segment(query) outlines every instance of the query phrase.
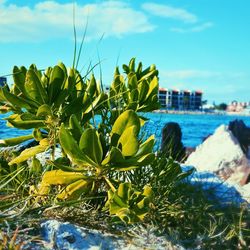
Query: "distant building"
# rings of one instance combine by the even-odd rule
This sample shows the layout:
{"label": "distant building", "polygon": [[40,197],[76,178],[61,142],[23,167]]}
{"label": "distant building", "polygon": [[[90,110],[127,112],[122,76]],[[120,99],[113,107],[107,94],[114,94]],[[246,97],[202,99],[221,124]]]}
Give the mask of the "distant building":
{"label": "distant building", "polygon": [[[202,107],[202,92],[200,91],[179,90],[162,88],[160,86],[158,93],[158,98],[161,105],[161,108],[167,109],[182,110],[200,110]],[[105,89],[106,94],[109,90],[109,88],[107,85]]]}
{"label": "distant building", "polygon": [[162,108],[180,110],[200,110],[202,107],[202,93],[201,91],[197,91],[181,90],[171,89],[159,88],[158,97]]}
{"label": "distant building", "polygon": [[7,78],[5,77],[0,77],[0,87],[4,86],[7,82]]}
{"label": "distant building", "polygon": [[234,101],[231,102],[227,107],[227,111],[230,112],[243,112],[245,109],[250,107],[250,102],[239,102],[234,100]]}

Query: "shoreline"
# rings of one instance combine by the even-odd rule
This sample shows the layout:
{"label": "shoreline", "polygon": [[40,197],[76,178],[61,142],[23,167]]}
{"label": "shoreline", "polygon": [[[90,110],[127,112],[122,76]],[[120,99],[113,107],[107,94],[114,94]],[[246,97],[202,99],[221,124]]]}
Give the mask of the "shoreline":
{"label": "shoreline", "polygon": [[199,111],[181,110],[156,110],[151,113],[169,114],[173,114],[188,115],[211,115],[234,116],[250,116],[250,112],[249,114],[245,113],[227,112],[215,112]]}

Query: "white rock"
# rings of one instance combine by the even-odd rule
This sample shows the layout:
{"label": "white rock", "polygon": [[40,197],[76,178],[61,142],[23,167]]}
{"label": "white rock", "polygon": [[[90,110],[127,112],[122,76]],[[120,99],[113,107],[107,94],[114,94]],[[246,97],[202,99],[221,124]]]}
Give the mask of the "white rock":
{"label": "white rock", "polygon": [[50,249],[75,250],[93,250],[97,249],[124,250],[129,250],[152,249],[163,250],[167,249],[174,250],[183,250],[182,246],[175,246],[169,241],[164,237],[156,237],[153,233],[143,232],[143,229],[140,230],[132,241],[129,242],[120,237],[114,235],[101,232],[102,231],[88,229],[83,227],[77,226],[67,222],[62,222],[55,220],[49,220],[41,223],[42,233],[42,238],[47,241],[47,245],[50,246]]}
{"label": "white rock", "polygon": [[241,191],[242,189],[241,193],[242,193],[245,198],[246,196],[247,201],[250,203],[250,183],[247,184],[241,187]]}
{"label": "white rock", "polygon": [[[51,150],[51,149],[44,152],[37,154],[36,157],[40,162],[43,166],[47,163],[48,160],[51,160]],[[56,159],[62,156],[61,149],[62,148],[56,147],[55,150],[55,159]]]}
{"label": "white rock", "polygon": [[229,129],[225,125],[221,125],[220,127],[216,129],[215,133],[209,137],[200,145],[197,148],[188,158],[185,163],[185,165],[191,165],[195,167],[199,171],[207,171],[216,172],[223,169],[231,169],[234,173],[234,169],[240,166],[244,166],[248,165],[248,161],[246,157],[241,149],[239,144],[237,140],[233,135]]}

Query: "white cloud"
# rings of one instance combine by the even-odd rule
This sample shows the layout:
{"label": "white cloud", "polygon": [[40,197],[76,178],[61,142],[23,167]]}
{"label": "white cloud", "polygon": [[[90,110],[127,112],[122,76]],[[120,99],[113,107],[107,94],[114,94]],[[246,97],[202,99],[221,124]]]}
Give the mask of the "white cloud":
{"label": "white cloud", "polygon": [[170,31],[180,33],[187,33],[200,32],[212,27],[214,24],[211,22],[205,22],[205,23],[198,25],[188,28],[171,28]]}
{"label": "white cloud", "polygon": [[163,77],[167,79],[168,78],[180,80],[187,79],[202,78],[206,78],[219,77],[223,74],[219,72],[208,71],[202,70],[178,70],[176,71],[162,71],[161,74]]}
{"label": "white cloud", "polygon": [[[73,5],[69,3],[62,4],[55,1],[42,1],[38,3],[32,8],[28,6],[22,7],[16,5],[4,3],[4,0],[0,0],[0,42],[25,41],[29,41],[33,42],[38,41],[56,38],[71,38],[73,31]],[[105,37],[112,36],[119,37],[133,33],[140,33],[152,31],[154,27],[148,20],[146,15],[141,11],[134,10],[129,4],[118,1],[104,1],[97,4],[84,4],[86,5],[77,4],[75,8],[76,10],[76,27],[78,31],[83,31],[87,18],[88,18],[87,40],[98,39],[105,33]]]}
{"label": "white cloud", "polygon": [[170,18],[182,21],[189,23],[196,23],[198,20],[197,16],[191,13],[184,9],[180,8],[175,8],[168,5],[160,4],[158,4],[150,2],[151,3],[146,3],[142,5],[142,8],[152,14],[158,16],[168,18]]}

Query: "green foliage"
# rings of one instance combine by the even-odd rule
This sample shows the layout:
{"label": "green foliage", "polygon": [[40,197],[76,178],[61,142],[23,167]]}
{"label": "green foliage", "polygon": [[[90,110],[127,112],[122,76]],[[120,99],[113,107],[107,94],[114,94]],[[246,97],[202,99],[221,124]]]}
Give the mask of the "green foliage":
{"label": "green foliage", "polygon": [[143,70],[141,61],[135,70],[135,58],[132,58],[129,63],[129,65],[123,65],[123,69],[126,75],[127,76],[123,76],[120,72],[118,68],[116,68],[113,81],[110,88],[109,97],[110,95],[109,103],[110,107],[115,109],[112,114],[116,117],[117,111],[130,109],[139,112],[149,112],[159,108],[160,106],[158,99],[158,87],[159,89],[158,80],[158,71],[154,65],[152,65],[144,70]]}
{"label": "green foliage", "polygon": [[233,205],[221,206],[220,201],[215,199],[209,201],[204,192],[204,191],[187,183],[183,182],[184,183],[177,183],[171,190],[168,196],[162,196],[156,195],[157,201],[155,202],[156,206],[147,217],[150,222],[155,224],[163,234],[166,234],[171,236],[188,249],[194,249],[198,248],[203,249],[247,249],[250,243],[250,224],[249,226],[250,213],[249,208],[243,206],[241,207],[237,207]]}
{"label": "green foliage", "polygon": [[152,199],[152,190],[149,186],[145,186],[142,192],[137,191],[133,188],[131,183],[121,183],[117,190],[108,190],[108,199],[106,203],[106,207],[108,208],[111,215],[115,215],[124,222],[129,224],[143,220],[146,215],[149,211],[149,206]]}
{"label": "green foliage", "polygon": [[[114,122],[119,115],[125,110],[144,111],[151,111],[159,107],[157,95],[158,91],[158,72],[153,65],[142,71],[142,64],[139,63],[138,68],[134,70],[135,58],[130,61],[129,66],[123,65],[125,71],[126,77],[122,76],[117,68],[109,94],[104,93],[93,75],[88,79],[82,77],[76,69],[72,68],[67,69],[63,63],[48,68],[43,72],[39,71],[35,65],[31,65],[29,69],[15,66],[13,70],[14,83],[11,90],[7,85],[0,89],[0,101],[2,105],[0,109],[3,112],[11,111],[14,113],[6,118],[7,125],[21,129],[33,129],[32,135],[25,137],[7,139],[0,142],[1,146],[5,146],[16,145],[32,138],[39,141],[47,137],[49,144],[44,150],[52,148],[52,160],[54,157],[54,150],[58,140],[59,129],[62,123],[74,133],[74,137],[78,140],[82,132],[82,127],[88,127],[96,115],[102,115],[102,121],[100,128],[104,134],[109,133]],[[128,81],[122,80],[119,83],[119,79],[126,79]]]}
{"label": "green foliage", "polygon": [[229,106],[225,103],[221,103],[218,105],[214,105],[214,108],[218,110],[225,111],[227,110],[227,106]]}
{"label": "green foliage", "polygon": [[[154,139],[153,135],[144,142],[139,137],[139,131],[146,120],[137,115],[135,111],[151,111],[158,107],[158,72],[153,64],[143,71],[141,62],[135,70],[135,59],[133,58],[128,65],[123,65],[126,76],[122,76],[117,68],[109,93],[104,93],[93,75],[88,79],[87,77],[82,78],[78,71],[74,68],[66,69],[65,65],[61,63],[53,67],[49,67],[43,72],[38,70],[35,65],[31,65],[29,69],[14,67],[13,72],[14,84],[11,89],[7,85],[0,89],[1,112],[12,111],[12,114],[7,117],[7,125],[21,129],[34,129],[31,135],[7,139],[0,141],[1,146],[17,145],[33,138],[37,141],[38,145],[26,149],[9,161],[9,168],[16,168],[17,174],[9,175],[15,181],[28,175],[38,178],[43,172],[42,166],[35,156],[39,153],[52,149],[51,162],[52,166],[43,174],[40,184],[31,185],[29,192],[38,197],[34,200],[39,201],[39,196],[47,196],[56,187],[56,200],[73,200],[86,195],[96,195],[100,192],[115,191],[123,182],[115,177],[120,172],[128,172],[134,169],[149,165],[155,158],[153,151]],[[55,159],[54,153],[57,143],[61,146],[63,158]],[[101,123],[97,126],[95,122],[95,115],[101,115]],[[139,190],[133,193],[138,195],[135,202],[144,202],[139,199]],[[28,171],[26,170],[27,162],[32,158]],[[145,215],[135,215],[142,219]],[[127,192],[132,192],[131,186]]]}
{"label": "green foliage", "polygon": [[[1,141],[1,146],[6,146],[15,145],[32,138],[41,141],[44,137],[48,139],[49,144],[44,150],[55,146],[58,141],[58,130],[61,123],[69,124],[70,117],[74,114],[79,121],[80,126],[84,126],[92,116],[92,113],[98,112],[101,107],[100,103],[107,98],[106,94],[101,92],[99,87],[93,75],[84,82],[78,71],[71,68],[67,71],[64,64],[60,63],[52,68],[50,67],[43,73],[37,69],[35,65],[31,65],[28,70],[23,66],[19,68],[15,66],[13,71],[14,84],[10,90],[7,85],[0,89],[0,101],[4,105],[2,109],[14,112],[10,116],[6,118],[9,126],[15,127],[21,129],[34,129],[32,136],[13,138]],[[34,156],[36,152],[30,149],[30,156]],[[27,159],[23,157],[23,161]]]}
{"label": "green foliage", "polygon": [[73,133],[62,124],[59,131],[59,140],[62,148],[67,157],[71,160],[72,164],[68,165],[63,165],[59,162],[67,160],[62,158],[54,162],[55,166],[60,169],[46,172],[43,177],[38,195],[44,195],[48,194],[51,186],[65,186],[56,197],[63,200],[73,198],[75,199],[79,197],[83,194],[88,194],[98,192],[100,188],[106,187],[104,191],[113,190],[114,193],[115,188],[120,182],[110,177],[110,173],[115,172],[122,172],[148,165],[154,160],[154,155],[152,152],[155,138],[151,137],[143,143],[139,141],[138,136],[140,129],[140,125],[139,118],[133,110],[126,110],[118,117],[113,126],[110,137],[102,134],[92,127],[85,129],[78,141],[74,139]]}

